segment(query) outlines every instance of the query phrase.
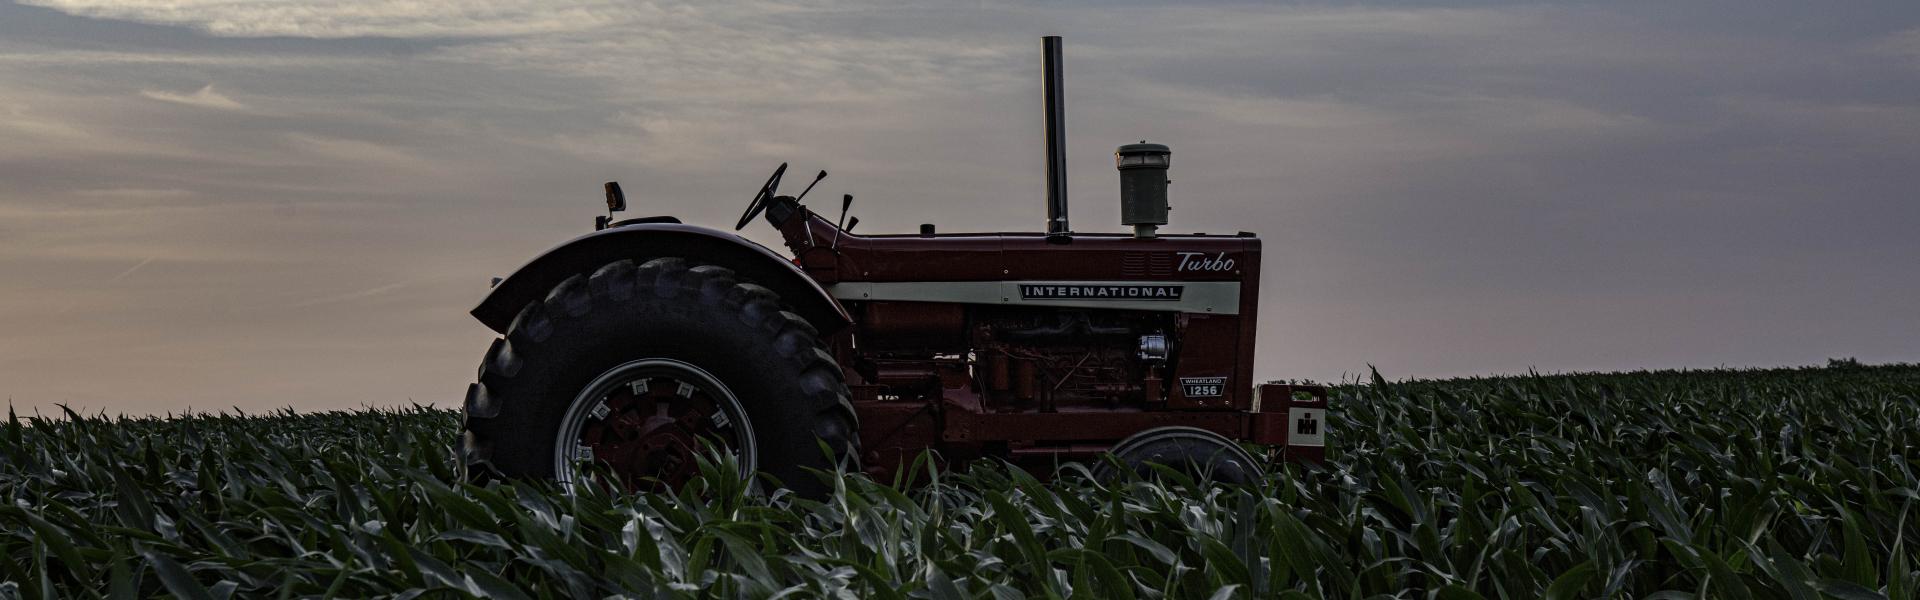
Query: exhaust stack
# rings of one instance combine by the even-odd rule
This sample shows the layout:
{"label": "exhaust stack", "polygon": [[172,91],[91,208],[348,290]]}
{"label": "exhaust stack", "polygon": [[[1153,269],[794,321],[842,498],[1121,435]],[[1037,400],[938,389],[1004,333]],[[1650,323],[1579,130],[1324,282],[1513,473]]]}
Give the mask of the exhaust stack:
{"label": "exhaust stack", "polygon": [[1045,116],[1045,134],[1047,159],[1047,236],[1049,241],[1064,243],[1070,240],[1070,229],[1068,219],[1063,93],[1062,56],[1062,40],[1060,36],[1044,36],[1043,41],[1043,97]]}

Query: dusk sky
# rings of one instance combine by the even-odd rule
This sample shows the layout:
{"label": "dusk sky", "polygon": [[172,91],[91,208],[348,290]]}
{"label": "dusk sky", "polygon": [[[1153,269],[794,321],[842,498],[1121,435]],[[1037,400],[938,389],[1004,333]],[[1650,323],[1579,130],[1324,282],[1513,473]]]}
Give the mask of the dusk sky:
{"label": "dusk sky", "polygon": [[[0,393],[20,411],[146,412],[458,404],[493,333],[467,315],[489,285],[548,247],[590,230],[604,180],[622,181],[635,215],[674,214],[691,223],[728,226],[775,165],[832,172],[813,198],[854,194],[863,232],[1040,230],[1044,223],[1039,37],[1064,35],[1072,220],[1077,231],[1120,231],[1113,147],[1144,139],[1172,146],[1172,233],[1256,231],[1266,240],[1257,374],[1263,378],[1349,378],[1373,365],[1390,378],[1583,370],[1823,364],[1828,357],[1920,362],[1920,4],[1760,2],[1403,5],[1111,2],[642,3],[545,0],[440,1],[0,0]],[[758,222],[743,233],[778,249],[778,233]]]}

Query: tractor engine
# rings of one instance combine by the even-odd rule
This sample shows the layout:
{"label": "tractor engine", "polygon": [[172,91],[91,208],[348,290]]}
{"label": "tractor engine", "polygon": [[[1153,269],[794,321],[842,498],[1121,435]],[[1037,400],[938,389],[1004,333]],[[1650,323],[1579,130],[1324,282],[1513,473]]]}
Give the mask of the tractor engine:
{"label": "tractor engine", "polygon": [[861,327],[855,342],[862,376],[887,388],[883,394],[904,399],[936,395],[939,387],[968,387],[982,399],[982,408],[990,412],[1069,411],[1076,409],[1112,410],[1123,407],[1142,409],[1166,399],[1166,373],[1172,358],[1173,316],[1167,313],[1086,309],[971,306],[952,304],[873,302],[862,307]]}
{"label": "tractor engine", "polygon": [[1079,406],[1110,408],[1126,405],[1139,406],[1164,399],[1162,370],[1168,357],[1166,332],[1172,330],[1165,316],[1145,312],[1060,309],[980,309],[972,326],[976,373],[985,397],[999,406],[1048,410]]}

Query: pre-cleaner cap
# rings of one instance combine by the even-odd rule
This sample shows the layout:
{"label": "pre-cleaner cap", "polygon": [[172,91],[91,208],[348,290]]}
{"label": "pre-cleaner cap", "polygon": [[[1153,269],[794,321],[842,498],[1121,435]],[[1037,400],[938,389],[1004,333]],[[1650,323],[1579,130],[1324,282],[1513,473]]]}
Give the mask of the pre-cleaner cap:
{"label": "pre-cleaner cap", "polygon": [[1166,169],[1170,167],[1170,150],[1168,146],[1154,143],[1148,143],[1144,142],[1122,145],[1115,152],[1116,167],[1123,170],[1134,168],[1155,168]]}

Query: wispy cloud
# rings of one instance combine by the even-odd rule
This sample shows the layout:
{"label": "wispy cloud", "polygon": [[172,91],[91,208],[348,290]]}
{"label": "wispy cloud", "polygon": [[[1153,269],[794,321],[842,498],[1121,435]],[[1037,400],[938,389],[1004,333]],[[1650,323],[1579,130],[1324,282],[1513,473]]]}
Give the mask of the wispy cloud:
{"label": "wispy cloud", "polygon": [[228,110],[240,110],[247,109],[246,105],[216,91],[213,84],[208,84],[192,94],[180,94],[172,92],[156,90],[141,90],[140,95],[152,99],[200,107]]}
{"label": "wispy cloud", "polygon": [[1920,67],[1920,27],[1916,27],[1883,36],[1866,44],[1866,48],[1872,52],[1906,58],[1912,60],[1913,66]]}
{"label": "wispy cloud", "polygon": [[195,194],[189,190],[179,189],[116,188],[103,188],[101,189],[87,189],[77,190],[73,193],[80,197],[124,200],[140,200],[175,199],[191,197]]}
{"label": "wispy cloud", "polygon": [[109,280],[111,282],[117,282],[126,278],[154,261],[157,257],[149,257],[116,275]]}
{"label": "wispy cloud", "polygon": [[355,301],[380,296],[407,286],[403,281],[389,284],[361,290],[309,299],[288,305],[288,308],[301,308]]}
{"label": "wispy cloud", "polygon": [[563,0],[492,0],[480,2],[441,0],[394,2],[379,0],[339,0],[309,4],[300,2],[233,2],[229,0],[23,0],[25,4],[43,6],[82,16],[194,27],[214,35],[244,37],[281,36],[323,38],[371,37],[427,37],[500,36],[583,29],[627,21],[636,10],[625,2]]}

